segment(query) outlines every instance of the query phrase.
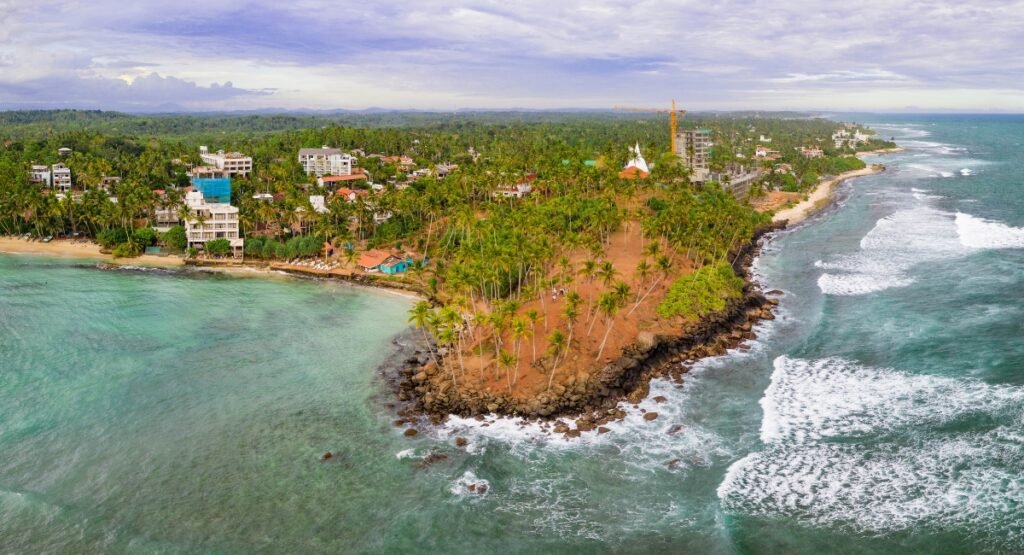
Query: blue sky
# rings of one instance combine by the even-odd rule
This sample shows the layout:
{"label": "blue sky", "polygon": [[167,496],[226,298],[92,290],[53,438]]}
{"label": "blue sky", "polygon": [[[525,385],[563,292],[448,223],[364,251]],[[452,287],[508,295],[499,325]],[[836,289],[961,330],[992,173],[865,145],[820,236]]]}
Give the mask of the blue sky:
{"label": "blue sky", "polygon": [[136,111],[367,108],[427,109],[492,108],[609,108],[618,104],[665,105],[673,97],[689,110],[782,109],[837,111],[1024,111],[1024,1],[878,1],[847,2],[642,0],[633,2],[592,0],[358,2],[309,0],[269,1],[0,0],[0,109],[70,107]]}

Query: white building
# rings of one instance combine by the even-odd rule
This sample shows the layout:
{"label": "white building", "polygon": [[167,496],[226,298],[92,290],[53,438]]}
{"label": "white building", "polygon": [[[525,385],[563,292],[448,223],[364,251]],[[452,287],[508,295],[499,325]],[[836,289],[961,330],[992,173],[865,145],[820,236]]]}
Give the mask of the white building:
{"label": "white building", "polygon": [[52,187],[62,193],[67,193],[72,188],[71,170],[63,164],[59,163],[52,166]]}
{"label": "white building", "polygon": [[160,233],[165,233],[175,226],[181,223],[177,207],[158,208],[155,211],[152,229]]}
{"label": "white building", "polygon": [[634,168],[644,173],[649,175],[650,171],[648,165],[642,155],[638,142],[637,141],[635,147],[630,147],[632,158],[627,163],[624,169],[627,170]]}
{"label": "white building", "polygon": [[199,146],[200,156],[204,164],[214,167],[228,175],[246,177],[252,172],[253,166],[252,158],[237,152],[227,152],[220,150],[215,153],[210,153],[206,146]]}
{"label": "white building", "polygon": [[351,175],[354,159],[351,155],[344,153],[339,149],[323,146],[319,148],[303,148],[299,150],[298,160],[307,175],[315,175],[319,177],[326,175],[337,176],[344,176]]}
{"label": "white building", "polygon": [[188,248],[198,248],[204,246],[206,242],[216,239],[228,239],[233,251],[237,252],[241,250],[243,243],[239,231],[239,209],[229,204],[215,203],[207,203],[201,192],[191,191],[186,194],[185,201],[190,210],[189,216],[185,220],[185,226]]}
{"label": "white building", "polygon": [[45,165],[32,165],[29,174],[29,178],[32,183],[43,183],[48,187],[52,185],[50,167]]}

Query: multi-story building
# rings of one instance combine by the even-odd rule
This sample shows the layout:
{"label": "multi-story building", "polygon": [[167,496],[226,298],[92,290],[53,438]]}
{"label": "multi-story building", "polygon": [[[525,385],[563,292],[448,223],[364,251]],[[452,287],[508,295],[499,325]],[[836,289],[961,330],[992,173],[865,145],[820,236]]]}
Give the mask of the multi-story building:
{"label": "multi-story building", "polygon": [[62,193],[67,193],[72,188],[71,170],[63,164],[59,163],[52,166],[52,187]]}
{"label": "multi-story building", "polygon": [[353,163],[354,159],[351,155],[344,153],[339,149],[323,146],[319,148],[303,148],[299,150],[298,160],[307,175],[315,175],[320,178],[325,175],[338,176],[344,176],[351,175],[353,171]]}
{"label": "multi-story building", "polygon": [[691,171],[691,180],[695,182],[703,182],[707,180],[709,171],[709,159],[711,147],[711,131],[707,129],[688,129],[678,132],[676,139],[677,155]]}
{"label": "multi-story building", "polygon": [[231,199],[231,179],[227,172],[218,168],[209,166],[199,166],[192,168],[189,172],[190,182],[195,190],[201,192],[208,201],[216,203],[230,203]]}
{"label": "multi-story building", "polygon": [[230,176],[234,175],[246,177],[251,173],[253,166],[252,158],[241,153],[237,152],[227,152],[220,150],[215,153],[210,153],[206,146],[200,146],[200,157],[204,164],[214,167]]}
{"label": "multi-story building", "polygon": [[37,183],[44,184],[48,187],[52,185],[50,167],[45,165],[32,165],[29,174],[29,178],[32,183]]}
{"label": "multi-story building", "polygon": [[187,244],[189,248],[198,248],[204,246],[206,242],[216,239],[228,239],[233,251],[240,252],[243,244],[239,230],[239,208],[225,203],[208,203],[200,191],[191,191],[186,194],[185,202],[189,209],[189,214],[185,221]]}

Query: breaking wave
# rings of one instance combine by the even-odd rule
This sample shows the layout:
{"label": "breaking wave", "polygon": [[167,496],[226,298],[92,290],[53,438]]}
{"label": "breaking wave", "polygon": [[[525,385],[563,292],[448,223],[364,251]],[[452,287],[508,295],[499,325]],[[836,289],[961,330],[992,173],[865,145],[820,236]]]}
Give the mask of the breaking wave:
{"label": "breaking wave", "polygon": [[[920,526],[940,530],[962,528],[987,539],[997,538],[1009,545],[1020,545],[1024,535],[1020,522],[1024,497],[1024,440],[1019,427],[1024,419],[1024,387],[992,386],[976,380],[907,375],[896,370],[859,365],[836,357],[812,361],[778,357],[770,384],[761,402],[764,412],[761,435],[765,448],[732,464],[717,491],[725,511],[759,517],[794,519],[809,525],[834,527],[869,533],[886,533]],[[945,427],[973,419],[988,422],[995,419],[1017,423],[973,432],[947,433]]]}
{"label": "breaking wave", "polygon": [[966,247],[982,249],[1017,248],[1024,248],[1024,228],[1012,227],[1003,223],[976,217],[959,211],[956,215],[955,222],[960,241]]}

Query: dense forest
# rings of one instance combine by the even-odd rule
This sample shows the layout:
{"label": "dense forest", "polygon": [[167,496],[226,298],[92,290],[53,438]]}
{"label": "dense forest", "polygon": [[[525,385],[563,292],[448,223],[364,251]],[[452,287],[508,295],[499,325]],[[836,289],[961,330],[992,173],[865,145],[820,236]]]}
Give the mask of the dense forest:
{"label": "dense forest", "polygon": [[[548,389],[582,367],[624,347],[637,331],[666,329],[719,308],[742,287],[730,268],[730,255],[770,219],[713,183],[691,184],[688,171],[670,152],[666,118],[620,113],[547,113],[138,116],[103,112],[0,112],[0,233],[91,237],[118,254],[130,255],[155,242],[173,250],[184,247],[180,227],[159,238],[148,227],[156,210],[179,207],[191,164],[199,165],[198,146],[242,152],[253,157],[253,175],[232,181],[232,203],[239,207],[247,259],[283,260],[321,255],[324,241],[337,246],[336,255],[349,267],[359,253],[374,249],[412,254],[416,260],[411,275],[435,301],[417,305],[410,321],[443,346],[433,357],[445,368],[454,387],[481,387],[513,393]],[[713,132],[712,170],[720,170],[736,163],[765,168],[763,186],[802,190],[824,175],[862,166],[849,149],[834,149],[830,138],[839,123],[801,116],[785,118],[745,114],[686,117],[684,126],[709,128]],[[380,187],[351,201],[317,187],[296,160],[298,148],[328,145],[360,154],[358,163]],[[29,165],[64,163],[72,170],[75,192],[62,198],[28,180]],[[652,169],[649,179],[631,180],[619,176],[633,143],[639,143]],[[408,168],[370,154],[409,156],[417,168],[458,165],[448,176],[408,176]],[[770,135],[782,158],[769,162],[753,159],[760,135]],[[530,177],[533,191],[523,198],[506,198],[494,192]],[[803,145],[821,145],[826,156],[808,160],[796,150]],[[326,211],[314,211],[309,195],[326,195]],[[122,178],[108,190],[98,187],[105,175]],[[793,168],[782,175],[770,170],[781,162]],[[861,148],[889,146],[885,141],[873,141]],[[273,202],[253,198],[258,193],[272,197]]]}

